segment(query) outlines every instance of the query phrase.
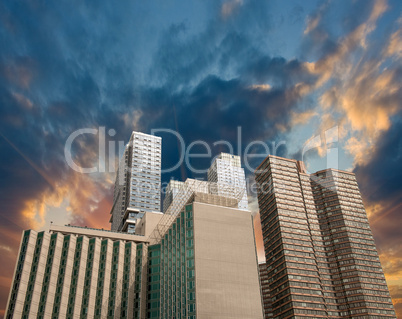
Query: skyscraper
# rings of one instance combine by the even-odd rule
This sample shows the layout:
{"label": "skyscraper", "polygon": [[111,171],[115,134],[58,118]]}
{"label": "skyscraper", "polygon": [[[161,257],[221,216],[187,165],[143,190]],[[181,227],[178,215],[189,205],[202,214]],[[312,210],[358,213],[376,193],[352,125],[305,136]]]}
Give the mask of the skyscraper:
{"label": "skyscraper", "polygon": [[160,277],[159,286],[155,286],[156,298],[147,303],[156,304],[148,318],[156,318],[167,319],[176,318],[199,319],[240,318],[244,319],[263,318],[253,227],[250,211],[205,203],[207,195],[202,197],[196,194],[177,216],[158,244],[150,246],[156,257],[149,268],[154,270],[155,280]]}
{"label": "skyscraper", "polygon": [[129,142],[126,146],[117,171],[115,183],[113,204],[110,221],[112,230],[134,233],[137,219],[142,217],[145,212],[160,211],[161,159],[161,138],[159,137],[138,132],[132,132]]}
{"label": "skyscraper", "polygon": [[159,213],[160,161],[160,140],[145,134],[133,132],[120,164],[115,190],[115,197],[111,220],[114,231],[103,230],[80,227],[51,225],[49,231],[37,232],[33,230],[24,230],[5,315],[7,319],[16,318],[115,318],[145,319],[150,318],[217,319],[226,318],[263,319],[256,250],[251,211],[237,209],[245,190],[234,185],[224,185],[191,179],[181,182],[173,181],[170,185],[171,196],[166,203],[165,214]]}
{"label": "skyscraper", "polygon": [[308,175],[302,162],[272,156],[268,156],[255,171],[258,193],[258,197],[269,282],[269,286],[274,318],[396,318],[394,310],[359,190],[354,173],[330,169]]}
{"label": "skyscraper", "polygon": [[[228,318],[263,319],[254,234],[251,213],[237,208],[242,192],[232,191],[231,196],[225,198],[211,192],[210,182],[187,180],[184,184],[189,187],[176,197],[165,214],[146,211],[136,226],[136,234],[132,234],[79,227],[51,225],[49,231],[38,232],[31,230],[23,232],[20,249],[6,311],[5,318],[89,318],[138,319],[155,318],[215,319]],[[151,236],[155,231],[158,236]]]}
{"label": "skyscraper", "polygon": [[259,263],[259,273],[261,289],[261,293],[263,302],[264,317],[265,319],[269,319],[273,317],[272,308],[272,300],[271,302],[269,283],[270,281],[268,275],[267,267],[266,263]]}
{"label": "skyscraper", "polygon": [[[216,158],[212,164],[208,171],[208,181],[216,183],[219,185],[223,185],[234,186],[243,189],[244,191],[243,197],[239,203],[238,206],[239,209],[248,210],[248,200],[246,186],[245,174],[244,170],[241,166],[240,156],[238,156],[226,153],[220,153]],[[219,187],[218,193],[224,196],[228,194],[224,187]]]}
{"label": "skyscraper", "polygon": [[166,188],[164,201],[163,202],[163,212],[165,213],[176,196],[182,189],[184,185],[184,182],[175,180],[170,180],[170,181]]}

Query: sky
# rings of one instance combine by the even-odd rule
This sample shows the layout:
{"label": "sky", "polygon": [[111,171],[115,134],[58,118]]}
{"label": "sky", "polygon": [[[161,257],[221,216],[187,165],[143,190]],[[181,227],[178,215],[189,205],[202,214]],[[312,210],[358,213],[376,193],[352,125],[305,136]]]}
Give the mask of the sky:
{"label": "sky", "polygon": [[[305,161],[309,172],[331,167],[354,172],[358,181],[382,264],[397,313],[402,318],[402,65],[402,4],[401,0],[307,1],[251,0],[153,0],[87,1],[5,0],[0,2],[0,255],[0,317],[4,313],[22,231],[26,229],[46,230],[51,222],[109,229],[109,213],[112,205],[115,174],[113,168],[121,152],[118,145],[127,142],[132,130],[162,136],[162,183],[171,179],[204,178],[213,156],[233,146],[233,153],[242,157],[244,167],[244,153],[251,154],[245,168],[248,181],[253,182],[253,171],[268,153]],[[255,217],[258,252],[262,256],[258,208],[255,193],[249,190],[250,207]],[[78,168],[96,167],[94,172],[86,173],[69,165],[66,146],[77,130],[87,130],[85,134],[77,134],[67,152]],[[193,157],[187,162],[178,162],[184,152],[205,154],[209,147],[211,154],[202,158]],[[105,157],[100,150],[102,132],[105,132]],[[184,146],[172,132],[182,137]]]}

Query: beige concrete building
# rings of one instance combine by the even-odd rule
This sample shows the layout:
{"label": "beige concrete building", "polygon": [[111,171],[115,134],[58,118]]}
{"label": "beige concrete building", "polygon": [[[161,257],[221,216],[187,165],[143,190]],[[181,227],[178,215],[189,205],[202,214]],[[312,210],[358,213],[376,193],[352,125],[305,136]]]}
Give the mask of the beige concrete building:
{"label": "beige concrete building", "polygon": [[7,305],[5,318],[146,318],[146,304],[140,302],[141,298],[145,299],[142,283],[146,283],[147,277],[146,267],[148,238],[151,232],[162,216],[162,213],[146,213],[146,217],[141,221],[139,235],[134,235],[90,228],[52,225],[48,231],[37,232],[29,229],[23,233],[14,278]]}
{"label": "beige concrete building", "polygon": [[184,205],[171,213],[170,223],[157,242],[151,243],[151,235],[166,214],[147,212],[136,226],[136,235],[88,228],[52,225],[49,231],[38,232],[29,229],[23,233],[20,250],[6,312],[6,318],[139,318],[234,319],[263,319],[256,250],[251,213],[237,208],[239,202],[233,198],[225,198],[205,192],[191,191]]}
{"label": "beige concrete building", "polygon": [[242,319],[263,318],[258,270],[252,217],[249,211],[194,202],[192,206],[194,227],[194,254],[196,315],[198,319],[214,319],[237,318]]}
{"label": "beige concrete building", "polygon": [[[147,293],[155,297],[147,302],[151,308],[147,318],[185,318],[189,319],[240,318],[244,319],[253,318],[263,318],[263,314],[254,233],[251,212],[237,209],[238,201],[228,200],[224,201],[216,195],[195,192],[191,198],[178,214],[162,237],[159,243],[149,246],[150,253],[149,260],[149,272],[159,277],[158,284]],[[223,202],[232,207],[210,204],[216,202]],[[148,278],[151,288],[154,284],[153,278]]]}
{"label": "beige concrete building", "polygon": [[208,173],[210,182],[188,179],[184,182],[171,181],[164,205],[164,214],[157,212],[160,208],[161,138],[137,132],[133,132],[121,159],[116,178],[113,204],[110,219],[112,231],[79,227],[51,225],[49,231],[28,230],[23,232],[17,263],[6,309],[5,318],[71,319],[75,318],[192,319],[262,319],[263,315],[256,250],[251,212],[247,210],[247,197],[244,176],[239,157],[222,153]]}

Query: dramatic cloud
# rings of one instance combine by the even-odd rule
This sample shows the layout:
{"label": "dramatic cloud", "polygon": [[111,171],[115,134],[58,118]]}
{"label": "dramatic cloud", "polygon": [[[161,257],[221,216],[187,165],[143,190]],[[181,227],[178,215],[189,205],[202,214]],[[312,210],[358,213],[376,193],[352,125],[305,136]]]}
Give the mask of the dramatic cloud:
{"label": "dramatic cloud", "polygon": [[[77,130],[105,128],[106,142],[115,141],[116,149],[106,149],[106,159],[99,159],[99,134],[81,134],[72,145],[72,158],[77,165],[88,168],[105,162],[106,168],[113,164],[113,155],[119,155],[118,142],[127,141],[133,129],[150,133],[153,128],[168,128],[179,132],[188,144],[201,138],[210,145],[224,139],[242,151],[250,141],[297,143],[298,148],[314,134],[319,134],[336,124],[339,128],[341,149],[351,158],[350,165],[356,172],[369,213],[372,227],[395,302],[400,302],[401,275],[398,269],[402,257],[398,227],[401,221],[401,100],[401,4],[397,1],[321,2],[317,8],[305,3],[295,5],[278,1],[237,0],[196,2],[164,1],[135,2],[126,0],[115,2],[58,1],[49,3],[35,0],[22,2],[9,0],[0,3],[0,249],[3,259],[0,269],[0,307],[4,309],[22,229],[46,229],[51,221],[107,228],[112,200],[114,171],[85,174],[74,171],[67,165],[64,149],[68,137]],[[176,138],[163,133],[163,167],[171,167],[177,162],[180,150]],[[171,178],[206,177],[182,166],[174,172],[162,175],[163,183]],[[256,226],[259,220],[256,198],[249,194]],[[209,167],[210,159],[191,163],[198,169]],[[212,148],[214,154],[228,149],[220,145]],[[238,126],[241,131],[242,146],[237,145]],[[261,239],[261,231],[257,226],[255,235]],[[262,256],[262,244],[258,241],[258,252]],[[318,148],[318,156],[326,153]],[[252,171],[247,170],[247,176],[252,177]],[[288,155],[284,146],[281,154]]]}
{"label": "dramatic cloud", "polygon": [[[308,35],[306,42],[310,44],[316,42],[320,43],[327,42],[327,52],[316,62],[307,64],[312,73],[319,75],[317,86],[323,88],[319,101],[323,112],[338,120],[342,136],[346,138],[346,150],[355,158],[355,163],[360,164],[367,160],[381,133],[389,129],[391,124],[391,118],[400,108],[400,103],[402,96],[402,89],[399,84],[401,75],[401,62],[396,55],[397,50],[388,49],[397,45],[392,44],[397,36],[393,34],[387,39],[379,39],[373,40],[368,37],[375,31],[378,21],[388,9],[387,1],[373,1],[371,7],[371,11],[367,13],[367,19],[356,25],[344,36],[338,40],[330,38],[328,31],[322,23],[325,19],[325,11],[330,8],[321,9],[313,19],[309,21],[306,31]],[[396,60],[389,62],[390,51]],[[319,128],[323,130],[329,129],[324,125]]]}
{"label": "dramatic cloud", "polygon": [[[401,194],[402,133],[401,128],[402,112],[402,90],[401,86],[402,64],[400,52],[400,18],[389,28],[395,30],[386,35],[378,34],[378,28],[385,13],[394,9],[395,3],[390,4],[385,1],[373,1],[363,9],[354,23],[346,19],[345,30],[349,31],[340,37],[331,36],[330,28],[326,22],[331,9],[328,5],[322,7],[309,19],[305,33],[305,42],[312,47],[311,53],[320,53],[318,61],[307,64],[313,74],[318,75],[317,90],[320,95],[317,110],[325,119],[314,133],[323,132],[335,125],[339,128],[339,137],[344,149],[353,158],[352,166],[359,182],[383,265],[389,284],[394,287],[391,291],[392,295],[402,283],[402,275],[399,270],[402,258],[401,235],[399,227],[402,221],[401,209],[402,205]],[[400,310],[400,298],[394,296],[394,301]],[[318,154],[323,155],[322,149],[318,148]],[[361,3],[355,9],[361,9]]]}
{"label": "dramatic cloud", "polygon": [[[2,273],[8,278],[12,275],[14,261],[22,229],[45,229],[51,221],[58,223],[71,223],[93,227],[108,227],[114,172],[106,173],[82,174],[74,171],[66,164],[64,149],[67,139],[74,131],[84,128],[98,129],[102,126],[117,131],[115,136],[105,140],[122,141],[127,140],[132,129],[148,132],[153,128],[177,128],[189,143],[197,138],[212,143],[223,138],[236,144],[237,125],[241,127],[244,141],[273,138],[277,135],[277,126],[289,127],[290,111],[296,109],[304,93],[299,84],[286,79],[296,74],[308,77],[308,71],[303,69],[296,60],[288,62],[282,58],[266,58],[266,53],[258,49],[257,32],[268,32],[270,25],[266,18],[267,6],[257,1],[236,2],[217,8],[211,3],[206,6],[213,14],[196,33],[189,30],[186,22],[163,21],[153,27],[148,23],[150,13],[141,14],[141,8],[124,1],[111,8],[105,3],[94,4],[61,2],[47,5],[34,1],[18,4],[11,1],[1,3],[0,58],[0,116],[1,130],[0,157],[2,182],[0,192],[2,229],[0,249],[5,251],[5,261],[0,267]],[[88,168],[99,165],[98,135],[87,134],[77,137],[72,146],[72,158],[77,165]],[[177,159],[177,150],[167,137],[163,149],[164,165],[168,166]],[[272,90],[257,89],[254,85],[266,85],[259,80],[272,80]],[[9,284],[9,278],[3,286],[1,298],[4,306]],[[258,65],[266,65],[263,73],[256,74]],[[144,32],[138,30],[145,26],[152,29]],[[152,53],[142,53],[143,45]],[[200,163],[205,169],[210,163]],[[164,180],[169,180],[171,176],[163,176]]]}

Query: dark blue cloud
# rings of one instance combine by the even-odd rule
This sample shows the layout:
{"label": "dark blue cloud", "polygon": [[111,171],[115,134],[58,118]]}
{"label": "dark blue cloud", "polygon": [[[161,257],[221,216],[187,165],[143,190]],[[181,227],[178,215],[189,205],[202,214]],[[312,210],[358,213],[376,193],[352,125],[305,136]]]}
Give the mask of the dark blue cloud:
{"label": "dark blue cloud", "polygon": [[[401,253],[400,249],[401,237],[400,226],[402,222],[402,216],[401,211],[402,203],[402,199],[401,195],[402,191],[402,172],[401,168],[402,164],[402,113],[393,118],[391,127],[387,132],[383,133],[376,145],[376,147],[369,160],[365,165],[358,165],[354,170],[366,205],[380,205],[372,218],[371,225],[376,241],[377,247],[383,252],[394,251],[394,257],[400,257]],[[391,269],[387,269],[387,273],[391,271]]]}
{"label": "dark blue cloud", "polygon": [[[382,135],[376,144],[377,146],[374,153],[372,153],[368,163],[364,165],[358,165],[355,169],[356,176],[361,180],[361,187],[366,199],[372,202],[376,202],[392,200],[400,196],[402,189],[402,172],[401,168],[402,164],[402,115],[394,117],[391,128]],[[402,203],[402,198],[399,199]]]}
{"label": "dark blue cloud", "polygon": [[[0,4],[0,133],[5,135],[0,137],[0,221],[2,228],[0,240],[3,245],[17,249],[20,230],[30,227],[30,221],[22,213],[28,203],[42,199],[45,194],[58,194],[57,186],[77,189],[78,185],[71,185],[72,170],[67,166],[64,156],[64,145],[69,135],[77,129],[103,126],[117,130],[115,141],[128,141],[132,128],[130,114],[141,114],[137,129],[150,133],[152,128],[170,128],[180,132],[187,144],[196,139],[203,139],[210,143],[224,138],[236,146],[236,126],[242,126],[243,141],[271,138],[276,135],[275,126],[277,122],[287,125],[288,111],[296,107],[300,97],[287,94],[287,88],[281,82],[270,92],[251,90],[255,75],[242,76],[250,69],[244,64],[261,59],[266,54],[260,47],[260,35],[270,30],[270,21],[266,18],[267,4],[260,1],[245,2],[244,6],[224,21],[214,0],[206,4],[207,10],[215,6],[212,16],[203,22],[198,21],[198,30],[191,21],[160,15],[162,21],[153,16],[163,9],[175,11],[163,4],[160,8],[129,1],[110,2],[100,1],[95,2],[69,1],[45,2],[44,1],[5,1]],[[97,154],[97,136],[87,135],[73,145],[74,160],[84,167],[90,167],[95,159],[90,157]],[[164,134],[163,139],[163,165],[168,168],[178,161],[179,149],[174,137]],[[180,168],[171,174],[163,174],[163,181],[168,181],[172,175],[178,179],[191,176],[191,172]],[[12,275],[14,253],[0,268],[5,277]],[[206,162],[192,163],[198,168],[209,167],[209,158]],[[110,197],[111,189],[107,192],[99,185],[101,195]],[[88,204],[74,213],[85,215]],[[8,287],[4,287],[1,296],[7,296]],[[225,149],[214,148],[215,154]]]}
{"label": "dark blue cloud", "polygon": [[[57,192],[52,181],[62,185],[68,184],[72,172],[64,159],[64,145],[69,135],[77,129],[102,126],[116,130],[115,141],[127,141],[133,128],[134,116],[140,116],[136,129],[149,133],[154,128],[169,128],[178,131],[188,144],[200,138],[210,144],[221,139],[228,140],[236,149],[238,125],[242,128],[242,152],[247,143],[254,140],[273,141],[284,137],[278,127],[285,131],[291,128],[291,112],[305,109],[313,106],[295,86],[299,83],[313,87],[318,79],[305,68],[303,61],[309,61],[318,53],[326,54],[335,48],[336,42],[330,38],[322,43],[307,40],[300,53],[302,57],[287,59],[273,53],[276,49],[268,35],[279,26],[269,1],[243,1],[230,15],[222,16],[222,1],[191,2],[181,3],[172,0],[143,2],[127,1],[29,1],[9,0],[0,3],[0,134],[0,171],[0,223],[6,228],[18,232],[27,225],[21,213],[27,202],[39,198],[45,193]],[[97,154],[97,136],[87,135],[72,147],[76,161],[88,168],[93,163],[92,154]],[[180,151],[175,138],[166,134],[163,136],[163,165],[168,168],[177,162]],[[297,6],[288,13],[292,23],[303,23],[303,8]],[[163,174],[163,181],[168,181],[172,175],[179,180],[185,176],[194,177],[187,168],[183,172],[180,168],[171,174]],[[0,235],[0,241],[15,248],[18,244],[15,238]],[[199,168],[209,167],[210,158],[194,164]],[[253,84],[271,84],[270,90],[256,89]],[[344,20],[344,29],[352,29],[356,21]],[[370,168],[357,168],[366,176]],[[215,147],[212,155],[227,149]],[[3,270],[2,273],[12,274],[11,269]],[[361,0],[354,10],[363,5]],[[297,36],[289,35],[292,41]]]}
{"label": "dark blue cloud", "polygon": [[[289,126],[289,110],[295,109],[302,98],[292,87],[296,80],[304,80],[311,77],[297,60],[287,61],[282,58],[269,58],[261,45],[266,44],[263,35],[272,28],[268,3],[259,1],[246,1],[229,16],[221,16],[220,4],[212,1],[204,6],[213,13],[206,19],[198,21],[198,29],[194,30],[192,21],[171,16],[157,20],[151,19],[161,8],[124,1],[113,4],[106,2],[59,1],[55,4],[32,0],[28,2],[18,1],[6,1],[1,4],[0,53],[0,114],[1,132],[30,161],[54,180],[60,183],[67,182],[71,170],[66,164],[63,151],[66,139],[73,131],[81,128],[105,126],[116,130],[115,140],[127,140],[132,129],[130,114],[141,114],[137,128],[149,133],[152,128],[164,127],[178,130],[188,143],[196,139],[203,139],[210,143],[224,138],[235,145],[237,126],[241,126],[244,143],[256,139],[266,140],[277,136],[276,125]],[[12,198],[14,204],[6,210],[23,226],[19,214],[25,203],[52,189],[52,185],[5,140],[0,138],[0,164],[7,163],[1,167],[1,201]],[[97,151],[96,136],[87,136],[73,146],[76,161],[86,167],[91,166],[91,159],[86,155]],[[179,152],[176,141],[165,135],[164,163],[175,163]],[[253,90],[250,85],[272,79],[275,82],[271,91]],[[181,175],[180,169],[172,175]]]}

